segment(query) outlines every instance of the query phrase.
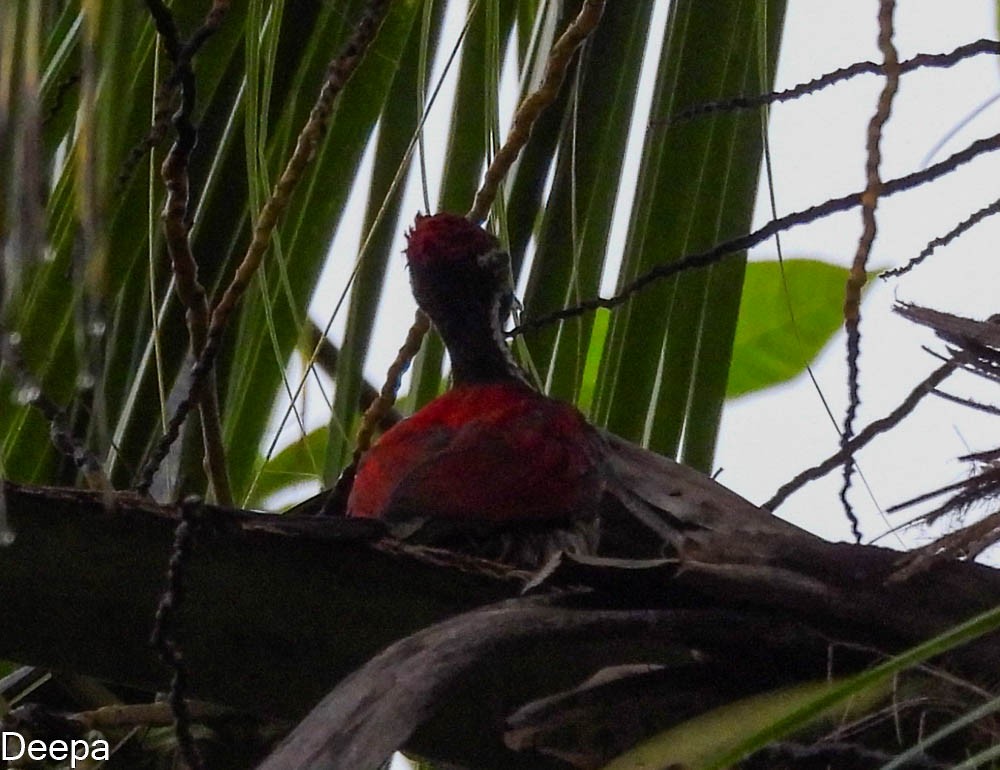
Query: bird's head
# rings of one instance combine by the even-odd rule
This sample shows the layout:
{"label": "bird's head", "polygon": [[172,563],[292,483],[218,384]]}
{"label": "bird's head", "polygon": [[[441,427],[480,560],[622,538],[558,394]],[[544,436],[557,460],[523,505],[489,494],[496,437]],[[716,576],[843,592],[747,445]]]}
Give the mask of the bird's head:
{"label": "bird's head", "polygon": [[501,248],[497,238],[478,225],[458,215],[446,213],[417,215],[414,226],[407,235],[406,255],[413,292],[418,304],[440,328],[452,322],[475,318],[486,318],[492,323],[503,325],[509,315],[514,299],[509,255]]}

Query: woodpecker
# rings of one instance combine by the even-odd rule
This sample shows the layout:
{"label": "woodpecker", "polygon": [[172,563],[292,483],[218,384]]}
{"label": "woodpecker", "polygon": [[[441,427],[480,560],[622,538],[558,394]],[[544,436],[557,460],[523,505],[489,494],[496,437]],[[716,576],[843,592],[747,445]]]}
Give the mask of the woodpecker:
{"label": "woodpecker", "polygon": [[604,488],[600,448],[593,429],[576,408],[533,390],[526,374],[514,360],[502,332],[514,302],[509,257],[491,233],[458,215],[444,213],[418,217],[407,237],[406,255],[413,295],[442,337],[452,360],[452,389],[385,433],[360,462],[346,508],[349,516],[381,519],[411,539],[421,539],[523,564],[539,562],[557,549],[593,553],[598,546],[598,512]]}
{"label": "woodpecker", "polygon": [[418,217],[407,236],[406,256],[413,295],[444,340],[452,363],[453,388],[386,432],[360,461],[346,507],[347,516],[382,520],[395,536],[482,555],[526,567],[538,567],[557,551],[645,558],[694,551],[720,533],[729,532],[735,549],[757,549],[757,536],[800,532],[700,473],[592,426],[575,407],[538,393],[512,356],[503,331],[514,303],[510,261],[495,237],[478,225],[450,212]]}

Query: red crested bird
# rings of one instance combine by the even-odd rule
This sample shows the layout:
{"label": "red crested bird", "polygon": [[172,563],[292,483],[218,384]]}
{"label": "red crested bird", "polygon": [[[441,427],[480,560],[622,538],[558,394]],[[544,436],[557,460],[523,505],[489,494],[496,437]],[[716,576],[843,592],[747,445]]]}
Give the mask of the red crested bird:
{"label": "red crested bird", "polygon": [[492,234],[458,215],[444,213],[418,217],[407,237],[406,254],[413,294],[444,340],[452,363],[453,388],[386,432],[360,462],[347,503],[348,516],[382,519],[397,536],[497,558],[524,566],[536,566],[557,550],[648,556],[687,546],[697,529],[717,529],[734,514],[753,529],[783,528],[784,524],[699,473],[591,426],[576,408],[535,391],[511,354],[502,331],[514,302],[509,258]]}
{"label": "red crested bird", "polygon": [[553,550],[595,551],[597,544],[597,514],[603,486],[600,453],[591,427],[574,407],[537,393],[512,357],[502,332],[514,300],[509,258],[493,235],[457,214],[419,215],[407,238],[406,254],[414,296],[443,338],[451,359],[453,388],[386,433],[360,462],[347,506],[348,516],[380,518],[404,533],[413,523],[421,538],[521,563],[538,561]]}

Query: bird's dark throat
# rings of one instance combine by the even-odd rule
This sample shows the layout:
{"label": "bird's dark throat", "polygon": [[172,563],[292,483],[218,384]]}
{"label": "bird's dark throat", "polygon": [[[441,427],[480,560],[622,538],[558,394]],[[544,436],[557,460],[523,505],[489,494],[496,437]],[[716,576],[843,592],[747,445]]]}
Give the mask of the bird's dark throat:
{"label": "bird's dark throat", "polygon": [[431,317],[449,352],[454,380],[458,384],[484,383],[511,380],[526,381],[524,373],[514,360],[504,337],[499,314],[495,309],[492,314],[483,313],[474,317],[445,314]]}
{"label": "bird's dark throat", "polygon": [[513,298],[509,287],[476,271],[451,270],[446,271],[423,270],[410,272],[414,293],[420,306],[429,316],[443,339],[449,352],[455,384],[468,384],[514,380],[527,382],[526,375],[513,359],[502,330],[509,317]]}

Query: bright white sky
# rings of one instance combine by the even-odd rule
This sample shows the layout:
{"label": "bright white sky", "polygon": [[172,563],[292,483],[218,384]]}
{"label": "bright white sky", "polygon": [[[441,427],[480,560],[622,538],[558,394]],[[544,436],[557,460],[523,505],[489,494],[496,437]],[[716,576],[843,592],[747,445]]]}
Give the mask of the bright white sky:
{"label": "bright white sky", "polygon": [[[931,333],[890,313],[896,298],[980,319],[998,311],[1000,215],[984,222],[903,278],[873,285],[863,306],[860,427],[890,411],[938,362],[920,347],[944,348]],[[880,86],[878,78],[867,77],[773,109],[770,132],[778,210],[780,215],[864,186],[864,135]],[[720,480],[751,499],[762,503],[792,474],[823,459],[836,449],[837,437],[807,376],[789,386],[734,401],[726,409],[717,461],[724,470]],[[955,460],[959,455],[1000,445],[999,420],[930,397],[907,422],[860,454],[860,466],[871,487],[874,500],[858,484],[852,494],[867,539],[888,529],[878,510],[965,476],[968,466]],[[1000,61],[986,55],[946,70],[923,70],[904,77],[884,139],[882,178],[896,177],[922,167],[929,152],[979,106],[1000,92]],[[988,156],[926,189],[885,200],[878,209],[879,234],[872,253],[872,265],[895,266],[915,257],[928,242],[1000,195],[1000,158]],[[803,0],[791,3],[777,78],[779,90],[855,60],[879,60],[872,20],[877,3],[870,0],[841,0],[835,4]],[[898,4],[896,43],[902,59],[919,52],[941,52],[983,37],[997,38],[996,4],[987,0],[934,3],[904,0]],[[860,231],[860,212],[852,211],[782,235],[784,255],[814,256],[847,265],[853,257]],[[779,514],[831,539],[849,539],[849,529],[835,502],[840,480],[837,472],[788,499]],[[841,333],[816,362],[814,372],[839,421],[846,401],[844,337]],[[934,162],[1000,129],[1000,104],[994,104],[956,133],[934,157]],[[997,403],[997,387],[964,375],[952,375],[944,389]],[[776,249],[771,242],[754,251],[754,258],[773,258]],[[767,220],[765,195],[759,195],[757,223]],[[893,525],[907,516],[901,512],[892,516]]]}
{"label": "bright white sky", "polygon": [[[943,349],[930,332],[913,326],[889,312],[895,298],[981,319],[998,311],[1000,218],[983,223],[900,281],[874,284],[862,309],[862,402],[857,428],[891,410],[937,363],[921,346]],[[770,139],[779,216],[864,187],[864,135],[881,84],[877,78],[868,76],[772,109]],[[725,411],[717,459],[722,482],[755,502],[764,502],[785,480],[836,451],[837,436],[810,381],[804,375],[789,385],[732,402]],[[857,481],[853,497],[867,540],[889,528],[878,510],[964,476],[968,470],[955,457],[998,445],[999,420],[931,398],[899,430],[876,441],[859,459],[875,499]],[[930,150],[979,106],[1000,91],[1000,61],[983,55],[948,70],[927,70],[905,76],[885,135],[883,179],[917,170]],[[878,209],[879,235],[872,253],[872,265],[891,266],[906,262],[928,242],[1000,195],[1000,157],[987,156],[933,186],[884,201]],[[776,86],[780,90],[856,61],[881,59],[875,44],[877,0],[792,0],[789,9]],[[902,59],[919,52],[942,52],[983,37],[997,38],[996,5],[992,0],[954,0],[948,3],[899,0],[896,41]],[[847,265],[853,257],[860,231],[860,213],[852,211],[782,235],[784,256],[807,256]],[[366,374],[380,384],[414,309],[401,263],[391,266],[383,311],[375,330],[375,350]],[[838,472],[787,500],[779,514],[834,540],[849,539],[849,528],[837,504]],[[311,311],[316,319],[326,319],[345,282],[345,256],[357,253],[363,199],[356,195],[336,243],[325,289]],[[839,422],[846,400],[843,334],[823,352],[813,371]],[[961,128],[934,157],[937,161],[980,138],[1000,131],[1000,102]],[[996,387],[956,374],[946,383],[950,391],[996,403]],[[426,131],[432,138],[446,131],[449,107],[432,112]],[[422,210],[419,188],[411,182],[405,210]],[[640,113],[633,143],[633,175],[646,117]],[[773,259],[777,250],[773,241],[752,252],[752,259]],[[771,218],[762,194],[755,226]],[[652,29],[662,29],[668,3],[662,2]],[[625,220],[611,249],[623,248]],[[342,337],[342,317],[334,325],[334,339]],[[456,13],[448,29],[459,29],[461,16]],[[432,201],[438,180],[431,178]]]}

